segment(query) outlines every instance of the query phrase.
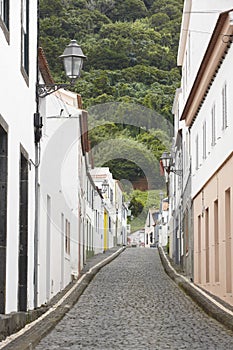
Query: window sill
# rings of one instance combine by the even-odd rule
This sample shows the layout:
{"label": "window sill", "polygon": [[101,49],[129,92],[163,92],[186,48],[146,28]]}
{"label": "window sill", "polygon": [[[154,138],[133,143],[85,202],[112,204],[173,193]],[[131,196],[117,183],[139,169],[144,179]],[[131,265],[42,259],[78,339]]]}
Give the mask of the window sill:
{"label": "window sill", "polygon": [[29,77],[25,70],[23,66],[21,66],[21,73],[28,87],[29,87]]}
{"label": "window sill", "polygon": [[9,31],[5,24],[0,17],[0,28],[1,28],[3,32],[5,37],[8,44],[9,46],[10,42],[10,36]]}

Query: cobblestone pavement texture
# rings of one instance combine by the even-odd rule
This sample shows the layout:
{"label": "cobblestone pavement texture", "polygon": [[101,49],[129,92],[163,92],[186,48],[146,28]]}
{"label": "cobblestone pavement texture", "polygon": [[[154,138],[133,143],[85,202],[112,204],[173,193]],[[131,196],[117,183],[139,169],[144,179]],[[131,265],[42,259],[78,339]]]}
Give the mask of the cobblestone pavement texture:
{"label": "cobblestone pavement texture", "polygon": [[94,278],[72,310],[68,312],[61,321],[48,336],[43,339],[35,349],[40,350],[67,350],[87,349],[92,350],[133,349],[137,350],[144,349],[163,350],[168,349],[229,350],[233,350],[233,333],[224,328],[221,324],[209,317],[188,297],[176,285],[166,274],[161,264],[157,249],[132,248],[126,250],[117,258],[98,273]]}

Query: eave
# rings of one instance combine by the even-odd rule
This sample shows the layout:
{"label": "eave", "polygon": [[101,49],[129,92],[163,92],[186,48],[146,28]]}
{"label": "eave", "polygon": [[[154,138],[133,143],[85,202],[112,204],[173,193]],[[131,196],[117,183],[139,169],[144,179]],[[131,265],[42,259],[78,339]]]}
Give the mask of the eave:
{"label": "eave", "polygon": [[50,71],[48,63],[43,50],[40,46],[38,49],[38,62],[39,70],[41,74],[45,84],[53,84],[55,83]]}
{"label": "eave", "polygon": [[211,38],[205,54],[199,69],[195,80],[187,100],[182,113],[180,120],[185,120],[187,126],[191,126],[201,106],[215,77],[216,73],[220,67],[227,52],[231,44],[230,40],[223,40],[223,33],[226,38],[233,34],[233,26],[230,22],[229,18],[229,14],[232,10],[224,12],[220,15]]}

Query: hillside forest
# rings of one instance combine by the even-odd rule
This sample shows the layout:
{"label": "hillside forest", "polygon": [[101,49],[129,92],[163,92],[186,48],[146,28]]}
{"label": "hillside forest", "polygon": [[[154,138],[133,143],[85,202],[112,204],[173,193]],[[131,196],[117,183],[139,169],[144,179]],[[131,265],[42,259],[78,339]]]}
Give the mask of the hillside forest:
{"label": "hillside forest", "polygon": [[173,125],[172,107],[175,91],[180,85],[180,71],[176,64],[183,4],[182,0],[40,0],[40,44],[43,48],[53,76],[56,82],[64,82],[66,78],[59,57],[71,39],[76,39],[87,58],[84,64],[81,76],[75,83],[74,90],[82,95],[83,107],[89,112],[89,134],[95,166],[105,166],[109,167],[115,178],[121,180],[124,186],[126,198],[130,203],[132,231],[144,226],[145,215],[148,208],[152,206],[158,207],[159,201],[159,193],[164,187],[164,181],[159,172],[159,159],[163,151],[169,148]]}

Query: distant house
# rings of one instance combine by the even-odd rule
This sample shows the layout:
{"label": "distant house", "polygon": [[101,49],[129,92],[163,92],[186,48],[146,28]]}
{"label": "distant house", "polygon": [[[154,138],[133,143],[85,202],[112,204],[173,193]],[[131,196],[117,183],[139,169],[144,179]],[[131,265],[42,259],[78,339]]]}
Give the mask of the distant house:
{"label": "distant house", "polygon": [[102,203],[104,219],[103,242],[103,249],[106,250],[114,246],[119,245],[125,245],[127,238],[126,234],[127,216],[127,209],[124,203],[123,192],[122,188],[118,181],[114,179],[108,167],[97,167],[90,170],[90,174],[94,182],[97,189],[102,193],[103,199]]}
{"label": "distant house", "polygon": [[160,225],[157,225],[158,233],[159,246],[164,247],[167,245],[168,241],[168,222],[169,216],[168,218],[169,211],[169,207],[168,198],[164,198],[161,202],[161,206],[158,217],[158,224]]}
{"label": "distant house", "polygon": [[156,226],[158,223],[159,214],[159,210],[151,209],[149,209],[148,212],[145,225],[145,247],[149,247],[152,245],[157,247],[159,242],[158,230],[157,230]]}

